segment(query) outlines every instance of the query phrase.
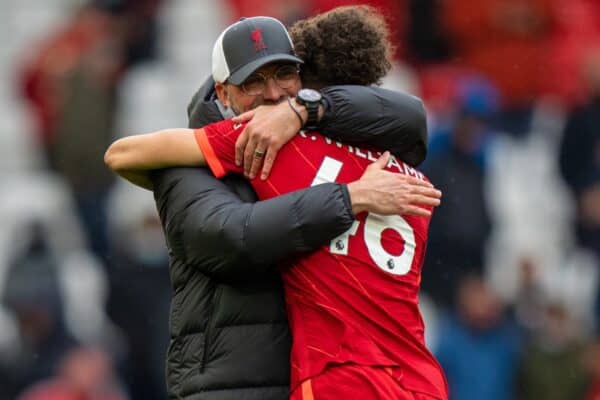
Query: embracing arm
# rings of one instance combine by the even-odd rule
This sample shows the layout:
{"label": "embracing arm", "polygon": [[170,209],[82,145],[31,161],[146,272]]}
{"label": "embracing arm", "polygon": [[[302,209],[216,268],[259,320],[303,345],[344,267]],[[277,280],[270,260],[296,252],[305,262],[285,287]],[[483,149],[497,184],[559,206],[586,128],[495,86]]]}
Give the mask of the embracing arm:
{"label": "embracing arm", "polygon": [[[180,128],[127,137],[117,141],[110,146],[105,155],[105,161],[108,166],[124,178],[135,184],[151,190],[155,190],[151,177],[151,171],[170,167],[185,166],[190,167],[207,165],[206,157],[196,142],[195,131],[191,129]],[[386,152],[379,159],[368,167],[360,179],[346,185],[349,196],[348,204],[354,214],[366,211],[389,215],[397,214],[430,215],[430,211],[418,206],[438,206],[441,193],[429,183],[408,175],[391,173],[383,169],[389,163],[390,152]],[[313,189],[315,193],[319,190],[308,188],[308,193]]]}
{"label": "embracing arm", "polygon": [[[122,138],[111,145],[105,155],[105,161],[110,168],[129,181],[150,190],[155,190],[151,177],[151,171],[170,167],[185,166],[206,166],[206,158],[196,141],[195,131],[191,129],[178,128]],[[392,173],[384,170],[389,160],[389,152],[385,152],[379,159],[368,167],[360,179],[348,184],[347,188],[350,198],[349,203],[354,214],[364,211],[369,211],[387,215],[398,214],[430,215],[429,211],[419,206],[438,206],[441,193],[429,183],[408,175]]]}
{"label": "embracing arm", "polygon": [[[320,107],[319,113],[320,119],[317,130],[325,135],[342,142],[382,150],[387,150],[409,165],[416,166],[424,161],[427,151],[427,132],[425,111],[421,100],[411,95],[375,87],[355,86],[345,85],[321,89],[326,103]],[[307,120],[307,109],[294,101],[283,101],[276,105],[264,105],[232,119],[237,123],[249,122],[236,143],[236,160],[243,165],[245,173],[252,178],[256,176],[261,168],[263,178],[269,175],[279,149],[301,129],[301,124]],[[256,149],[265,153],[264,161],[254,157]],[[299,113],[300,118],[294,113],[293,108]]]}
{"label": "embracing arm", "polygon": [[226,185],[212,176],[208,170],[201,168],[173,168],[153,172],[155,198],[171,251],[187,263],[201,269],[203,273],[225,281],[244,279],[273,268],[275,264],[298,253],[314,250],[349,228],[354,220],[346,185],[325,184],[256,203],[245,203]]}
{"label": "embracing arm", "polygon": [[[427,134],[426,114],[422,101],[418,98],[406,93],[381,88],[352,85],[340,85],[320,89],[326,104],[320,112],[321,118],[317,129],[325,135],[337,140],[351,144],[359,144],[384,150],[389,150],[392,154],[413,166],[417,166],[424,161],[427,151]],[[214,82],[209,78],[194,96],[188,108],[190,127],[199,127],[220,119],[219,111],[211,98]],[[281,103],[287,113],[286,125],[294,125],[293,134],[299,129],[297,117],[286,104]],[[305,121],[308,115],[304,106],[295,105]],[[247,153],[251,154],[256,150],[253,146]],[[266,131],[274,127],[265,125]]]}
{"label": "embracing arm", "polygon": [[150,178],[151,170],[166,168],[174,166],[205,166],[205,160],[202,153],[196,144],[193,129],[168,129],[146,134],[129,136],[116,141],[109,147],[104,156],[104,160],[108,167],[125,179],[136,185],[140,186],[149,190],[153,190],[153,184]]}
{"label": "embracing arm", "polygon": [[322,118],[319,123],[319,130],[325,135],[337,140],[351,144],[360,144],[370,147],[388,150],[393,154],[412,166],[416,166],[424,161],[427,149],[427,130],[425,109],[421,100],[408,94],[376,87],[354,86],[347,85],[330,87],[320,90],[327,101],[327,106]]}

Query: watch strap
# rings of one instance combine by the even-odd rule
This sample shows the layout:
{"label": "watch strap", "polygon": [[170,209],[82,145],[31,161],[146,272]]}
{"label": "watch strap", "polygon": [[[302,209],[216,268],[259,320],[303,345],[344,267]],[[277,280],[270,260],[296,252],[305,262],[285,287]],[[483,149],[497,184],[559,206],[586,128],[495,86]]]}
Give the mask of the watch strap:
{"label": "watch strap", "polygon": [[316,128],[318,123],[318,114],[319,106],[322,102],[305,102],[305,106],[307,110],[308,117],[304,127],[306,129],[312,130]]}

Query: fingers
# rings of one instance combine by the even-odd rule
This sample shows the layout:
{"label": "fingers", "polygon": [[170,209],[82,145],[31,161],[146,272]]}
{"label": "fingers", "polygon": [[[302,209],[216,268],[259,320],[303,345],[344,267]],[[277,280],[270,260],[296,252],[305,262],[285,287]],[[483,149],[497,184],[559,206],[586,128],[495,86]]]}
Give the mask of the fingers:
{"label": "fingers", "polygon": [[422,195],[412,195],[410,196],[409,197],[409,203],[413,205],[426,206],[436,207],[440,204],[440,200],[439,198],[435,198]]}
{"label": "fingers", "polygon": [[251,143],[257,143],[254,147],[254,151],[252,154],[252,158],[249,164],[244,163],[245,175],[252,179],[256,177],[263,164],[266,155],[269,151],[275,149],[279,149],[276,145],[270,138],[266,137],[262,137],[259,139],[257,135],[254,135],[254,138],[249,139]]}
{"label": "fingers", "polygon": [[237,166],[241,166],[244,159],[245,150],[249,139],[248,128],[247,126],[240,135],[236,141],[235,146],[235,162]]}
{"label": "fingers", "polygon": [[250,168],[247,175],[250,179],[254,179],[263,163],[267,150],[261,150],[262,148],[261,146],[257,146],[251,163]]}
{"label": "fingers", "polygon": [[408,183],[414,185],[426,187],[433,187],[433,184],[432,184],[428,181],[417,178],[412,176],[406,175],[399,175]]}
{"label": "fingers", "polygon": [[417,206],[411,205],[407,206],[406,206],[405,210],[404,215],[411,215],[427,217],[431,216],[431,212],[428,210]]}
{"label": "fingers", "polygon": [[442,192],[439,190],[432,187],[429,187],[415,186],[412,191],[414,194],[418,194],[432,198],[435,198],[440,199],[442,196]]}
{"label": "fingers", "polygon": [[383,170],[389,161],[390,157],[390,152],[386,151],[374,162],[368,166],[363,174],[364,178],[372,176],[375,176],[384,172]]}
{"label": "fingers", "polygon": [[389,151],[385,151],[374,163],[370,165],[367,169],[381,169],[385,168],[385,167],[389,161],[390,157],[390,155]]}
{"label": "fingers", "polygon": [[263,180],[267,179],[270,173],[276,158],[279,149],[277,149],[273,146],[269,148],[266,154],[264,161],[263,168],[261,174],[261,179]]}
{"label": "fingers", "polygon": [[417,194],[433,198],[440,199],[442,196],[442,192],[434,187],[431,183],[415,178],[383,170],[378,170],[377,172],[371,174],[372,177],[376,177],[386,182],[386,186],[390,189],[394,188],[408,194]]}
{"label": "fingers", "polygon": [[254,116],[256,112],[256,109],[252,110],[250,110],[232,118],[233,123],[242,123],[250,121]]}
{"label": "fingers", "polygon": [[250,137],[244,151],[243,163],[244,175],[249,176],[250,171],[255,155],[258,145],[258,138],[255,136],[250,136]]}

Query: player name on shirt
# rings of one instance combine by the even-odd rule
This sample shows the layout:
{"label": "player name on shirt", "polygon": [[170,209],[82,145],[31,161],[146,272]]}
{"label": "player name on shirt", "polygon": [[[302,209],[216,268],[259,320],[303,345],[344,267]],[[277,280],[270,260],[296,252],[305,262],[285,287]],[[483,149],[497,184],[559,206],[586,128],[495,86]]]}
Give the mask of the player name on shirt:
{"label": "player name on shirt", "polygon": [[[329,145],[335,144],[339,148],[346,148],[348,152],[364,159],[374,162],[382,155],[382,152],[378,151],[363,150],[363,149],[349,145],[336,141],[324,136],[311,134],[304,131],[300,131],[298,136],[313,141],[323,141]],[[397,160],[392,154],[386,168],[394,169],[398,172],[407,175],[412,176],[421,180],[426,180],[423,174],[405,163]]]}
{"label": "player name on shirt", "polygon": [[[364,150],[360,148],[339,142],[322,135],[311,134],[311,133],[301,129],[298,134],[301,138],[308,139],[315,142],[319,141],[324,142],[329,145],[335,144],[339,148],[345,148],[350,153],[367,160],[374,162],[382,155],[382,151],[376,151]],[[407,175],[412,176],[418,179],[425,181],[425,176],[420,172],[406,163],[397,160],[392,154],[386,167],[390,169],[394,169],[398,172]],[[236,123],[232,125],[234,130],[242,127],[242,124]]]}

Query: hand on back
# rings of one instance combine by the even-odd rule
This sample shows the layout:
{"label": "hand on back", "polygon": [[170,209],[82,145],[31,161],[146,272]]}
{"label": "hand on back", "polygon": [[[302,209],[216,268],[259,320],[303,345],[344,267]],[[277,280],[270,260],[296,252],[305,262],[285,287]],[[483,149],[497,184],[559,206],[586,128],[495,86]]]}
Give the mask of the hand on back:
{"label": "hand on back", "polygon": [[386,151],[378,160],[369,166],[359,180],[348,184],[354,214],[365,211],[386,215],[407,215],[430,216],[429,207],[435,207],[440,204],[441,192],[433,187],[430,182],[410,176],[384,170],[391,156]]}
{"label": "hand on back", "polygon": [[292,139],[301,128],[299,120],[285,101],[275,105],[263,105],[233,118],[234,123],[242,123],[247,122],[247,126],[236,142],[236,164],[244,166],[244,175],[252,179],[256,177],[262,165],[261,179],[267,179],[277,155],[282,146]]}

